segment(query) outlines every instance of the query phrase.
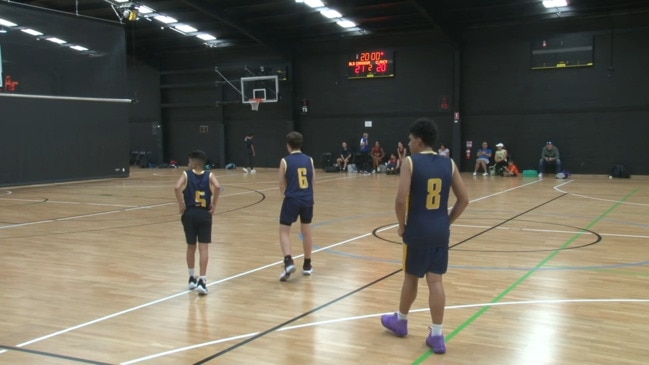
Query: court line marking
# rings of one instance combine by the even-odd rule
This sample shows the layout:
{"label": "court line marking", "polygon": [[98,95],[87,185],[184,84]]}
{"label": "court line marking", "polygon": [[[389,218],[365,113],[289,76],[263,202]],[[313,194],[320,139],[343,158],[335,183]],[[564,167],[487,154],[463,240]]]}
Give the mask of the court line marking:
{"label": "court line marking", "polygon": [[[568,183],[567,181],[565,184],[561,184],[554,187],[554,189],[560,192],[568,194],[574,196],[583,198],[608,202],[612,202],[615,203],[620,201],[616,200],[600,198],[595,197],[581,194],[571,193],[570,192],[559,189],[559,188]],[[623,204],[630,205],[645,206],[649,206],[649,204],[645,203],[623,202],[621,203]]]}
{"label": "court line marking", "polygon": [[[118,312],[90,321],[61,330],[48,335],[42,336],[16,345],[16,347],[22,347],[62,334],[100,322],[109,319],[155,304],[184,295],[190,291],[186,290],[170,296],[156,300]],[[283,261],[278,261],[232,276],[215,281],[208,284],[210,286],[218,284],[280,264]],[[315,253],[363,238],[370,236],[373,233],[369,232],[346,240],[341,241],[331,245],[323,247],[313,251]],[[495,193],[476,199],[470,202],[483,200],[489,197],[495,196],[539,182],[540,180],[529,183]],[[299,259],[303,254],[294,257]],[[166,203],[161,205],[174,204],[176,203]],[[41,221],[44,222],[50,222],[55,220]],[[270,190],[270,188],[259,191]],[[143,209],[141,207],[133,209]],[[113,212],[120,212],[120,210]],[[1,229],[6,227],[0,227]]]}
{"label": "court line marking", "polygon": [[[190,290],[186,290],[173,295],[146,303],[118,312],[89,321],[43,336],[16,345],[16,347],[22,347],[81,328],[134,311],[155,304],[187,294]],[[283,261],[277,261],[242,273],[209,283],[208,286],[216,285],[230,280],[281,264]],[[471,203],[483,200],[531,185],[539,182],[542,180],[538,180],[481,197],[470,201]],[[313,253],[322,251],[372,235],[370,232],[314,250]],[[44,221],[27,223],[21,225],[26,225],[39,223],[52,222],[57,220],[46,220]],[[132,208],[132,210],[143,209],[148,209],[154,206]],[[101,214],[107,214],[121,212],[122,210],[100,213]],[[163,203],[155,206],[162,206],[176,203]],[[66,219],[80,218],[88,215],[73,217],[69,217]],[[274,190],[277,188],[269,188],[257,191]],[[294,257],[299,259],[303,254]],[[2,229],[10,226],[0,227]],[[336,178],[340,180],[345,178]],[[389,226],[384,229],[389,229]],[[6,352],[6,350],[0,353]]]}
{"label": "court line marking", "polygon": [[[498,302],[524,282],[548,262],[560,253],[560,251],[554,251],[541,260],[535,267],[528,271],[522,276],[516,280],[495,297],[491,302]],[[452,331],[449,335],[445,337],[446,341],[450,341],[467,327],[484,314],[490,307],[483,307],[467,319]],[[625,200],[629,198],[638,191],[637,187],[636,189],[627,194],[622,200],[611,206],[588,224],[584,229],[589,229],[603,219],[607,215],[617,208]],[[433,354],[431,348],[418,358],[413,361],[412,364],[420,364]],[[566,241],[560,248],[566,247],[581,236],[581,234],[575,234],[572,238]]]}
{"label": "court line marking", "polygon": [[[137,206],[90,203],[67,202],[59,201],[52,201],[46,200],[45,203],[50,202],[66,204],[94,205],[103,206],[124,207],[124,209],[120,209],[104,212],[94,213],[68,217],[43,220],[40,221],[28,222],[0,226],[0,229],[5,229],[28,226],[31,225],[78,219],[118,213],[145,209],[149,209],[177,204],[175,201],[171,202],[142,206]],[[230,196],[249,194],[257,192],[263,192],[273,190],[279,190],[278,186],[273,188],[259,189],[252,191],[246,191],[237,193],[220,195],[219,198]],[[8,199],[0,198],[0,200],[11,200],[33,202],[43,202],[43,200],[23,199]],[[345,178],[337,178],[322,181],[318,181],[321,183],[343,179]]]}
{"label": "court line marking", "polygon": [[[108,315],[86,322],[43,336],[16,345],[16,347],[22,347],[59,335],[81,328],[109,319],[149,306],[187,294],[191,290],[186,290],[176,294],[152,301],[118,312]],[[259,271],[282,264],[282,260],[269,264],[231,276],[209,283],[208,286],[216,285],[225,282]],[[313,251],[314,253],[320,251],[347,243],[359,239],[369,236],[372,233],[368,233],[338,242],[329,246]],[[294,256],[298,258],[304,255]]]}
{"label": "court line marking", "polygon": [[[554,304],[593,303],[649,303],[649,299],[619,298],[616,299],[605,298],[601,299],[560,299],[538,300],[522,301],[500,302],[493,303],[492,302],[445,306],[445,310],[462,309],[468,308],[519,305]],[[258,331],[201,343],[174,349],[130,360],[119,363],[122,365],[129,365],[161,357],[216,344],[248,338],[259,335],[263,331]],[[379,317],[385,314],[390,314],[394,312],[388,312],[384,313],[379,313],[333,319],[283,327],[276,330],[279,332],[338,323],[365,319]],[[428,312],[429,308],[412,309],[410,313]]]}

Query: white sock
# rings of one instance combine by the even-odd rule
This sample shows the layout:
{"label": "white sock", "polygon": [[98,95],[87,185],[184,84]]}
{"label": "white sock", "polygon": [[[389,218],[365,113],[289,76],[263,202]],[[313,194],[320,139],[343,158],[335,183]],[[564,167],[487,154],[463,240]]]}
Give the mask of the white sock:
{"label": "white sock", "polygon": [[200,276],[200,280],[204,280],[203,281],[205,284],[207,282],[206,277],[207,276]]}
{"label": "white sock", "polygon": [[396,312],[399,320],[407,320],[407,314],[404,314],[398,311]]}
{"label": "white sock", "polygon": [[195,274],[194,269],[195,268],[192,268],[188,269],[188,272],[190,277],[194,277]]}
{"label": "white sock", "polygon": [[443,333],[443,326],[442,324],[436,325],[438,324],[432,324],[431,331],[431,335],[436,336],[442,335]]}

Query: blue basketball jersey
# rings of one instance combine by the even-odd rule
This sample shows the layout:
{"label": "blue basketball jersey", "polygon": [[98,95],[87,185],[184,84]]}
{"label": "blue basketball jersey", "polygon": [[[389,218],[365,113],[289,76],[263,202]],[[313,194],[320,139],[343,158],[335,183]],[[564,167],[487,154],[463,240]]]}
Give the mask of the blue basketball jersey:
{"label": "blue basketball jersey", "polygon": [[314,205],[313,186],[312,182],[314,173],[313,169],[313,165],[311,157],[301,152],[294,152],[282,158],[286,165],[286,170],[285,174],[287,185],[284,194],[286,198],[291,198],[298,199],[303,206]]}
{"label": "blue basketball jersey", "polygon": [[211,172],[207,171],[203,171],[200,175],[196,173],[192,170],[188,170],[183,173],[186,175],[186,183],[185,188],[183,191],[184,201],[187,208],[192,207],[197,207],[205,209],[208,209],[211,202],[212,196],[209,179]]}
{"label": "blue basketball jersey", "polygon": [[452,159],[429,152],[410,155],[412,170],[410,192],[408,199],[408,204],[406,222],[406,230],[402,240],[409,246],[443,246],[448,245],[450,236],[450,223],[448,209],[449,192],[451,187],[453,170]]}

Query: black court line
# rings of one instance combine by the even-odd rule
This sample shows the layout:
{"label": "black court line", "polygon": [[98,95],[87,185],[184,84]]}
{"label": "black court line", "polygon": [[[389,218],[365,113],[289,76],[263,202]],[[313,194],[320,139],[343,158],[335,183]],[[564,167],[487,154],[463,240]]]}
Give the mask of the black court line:
{"label": "black court line", "polygon": [[53,358],[62,359],[73,361],[81,363],[99,365],[113,365],[109,363],[79,358],[47,352],[34,350],[10,346],[2,345],[0,343],[0,348],[6,350],[22,352],[31,354]]}
{"label": "black court line", "polygon": [[371,282],[348,293],[332,300],[297,316],[271,328],[257,334],[247,339],[210,356],[193,364],[198,365],[205,363],[253,341],[277,330],[289,324],[307,316],[322,309],[363,290],[396,274],[402,271],[402,268],[393,272]]}
{"label": "black court line", "polygon": [[497,228],[519,217],[539,208],[561,198],[569,194],[567,192],[549,200],[529,209],[511,217],[499,223],[476,234],[454,244],[448,247],[449,249],[455,247],[459,245],[467,242],[479,236]]}
{"label": "black court line", "polygon": [[[171,215],[160,215],[156,217],[174,217],[171,219],[165,219],[157,222],[137,224],[131,224],[109,227],[77,231],[53,232],[5,237],[0,237],[0,241],[19,238],[24,238],[48,236],[61,235],[79,233],[97,232],[102,231],[138,227],[142,227],[167,223],[176,222],[180,220],[180,213],[175,213]],[[242,189],[259,194],[262,198],[252,203],[236,207],[228,210],[214,212],[215,216],[229,213],[247,208],[259,204],[264,201],[266,197],[264,193],[257,190],[240,187]],[[106,214],[145,209],[163,204],[175,204],[168,202],[149,205],[145,205],[131,208],[122,208],[99,213]],[[73,219],[77,216],[62,217],[45,219],[41,222],[49,221],[54,222]],[[12,225],[31,224],[38,222],[21,222],[19,223],[6,223]],[[90,220],[79,218],[77,221],[93,222],[98,220]],[[48,201],[47,197],[45,201],[37,203],[40,204]],[[127,220],[127,218],[119,218],[119,220]]]}
{"label": "black court line", "polygon": [[[569,194],[565,193],[561,195],[551,199],[536,206],[518,214],[506,219],[501,222],[482,231],[459,242],[449,246],[449,250],[450,249],[459,245],[467,242],[479,236],[497,228],[517,218],[530,212],[554,201]],[[377,238],[384,241],[401,245],[402,242],[395,241],[384,238],[378,235],[378,231],[386,227],[397,224],[393,223],[375,228],[372,232],[372,235]],[[598,242],[602,239],[595,232],[591,232],[600,238],[595,242],[593,244]],[[576,226],[571,228],[577,228]]]}

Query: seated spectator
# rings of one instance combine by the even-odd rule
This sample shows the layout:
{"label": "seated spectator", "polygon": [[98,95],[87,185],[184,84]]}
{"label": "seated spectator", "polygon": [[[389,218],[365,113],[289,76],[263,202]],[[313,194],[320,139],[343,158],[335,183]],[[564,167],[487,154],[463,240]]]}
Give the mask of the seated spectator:
{"label": "seated spectator", "polygon": [[391,155],[386,167],[386,173],[391,175],[392,174],[396,174],[397,172],[397,168],[398,160],[397,156],[393,153]]}
{"label": "seated spectator", "polygon": [[507,163],[507,166],[503,168],[502,176],[509,177],[515,177],[519,175],[520,173],[517,166],[515,165],[513,160],[509,159]]}
{"label": "seated spectator", "polygon": [[561,172],[561,163],[560,156],[558,148],[553,145],[551,141],[548,141],[545,147],[542,148],[541,154],[541,158],[539,164],[539,172],[538,177],[542,177],[546,170],[549,165],[553,165],[556,166],[555,172],[557,173]]}
{"label": "seated spectator", "polygon": [[438,149],[438,154],[441,156],[450,157],[450,151],[446,145],[445,144],[441,144],[439,150]]}
{"label": "seated spectator", "polygon": [[488,166],[490,162],[490,159],[492,155],[492,150],[488,146],[488,142],[483,142],[481,148],[478,149],[476,155],[476,161],[474,169],[473,176],[476,176],[479,169],[483,169],[483,176],[488,176]]}
{"label": "seated spectator", "polygon": [[407,156],[408,151],[407,149],[401,141],[398,142],[397,152],[396,157],[397,155],[397,161],[396,172],[398,173],[400,169],[401,163]]}
{"label": "seated spectator", "polygon": [[505,168],[507,164],[508,155],[508,151],[504,147],[504,143],[498,143],[496,146],[497,149],[494,153],[494,169],[496,175],[503,176],[503,168]]}
{"label": "seated spectator", "polygon": [[379,141],[376,141],[374,146],[371,151],[372,160],[373,162],[372,173],[376,173],[379,165],[382,163],[384,156],[385,158],[385,153]]}
{"label": "seated spectator", "polygon": [[348,165],[351,159],[352,153],[350,149],[348,147],[346,142],[342,142],[342,149],[337,160],[336,159],[338,165],[342,171],[346,171]]}

